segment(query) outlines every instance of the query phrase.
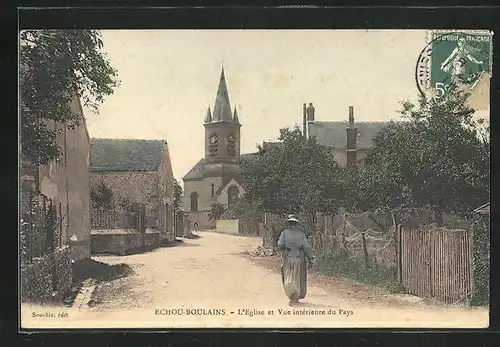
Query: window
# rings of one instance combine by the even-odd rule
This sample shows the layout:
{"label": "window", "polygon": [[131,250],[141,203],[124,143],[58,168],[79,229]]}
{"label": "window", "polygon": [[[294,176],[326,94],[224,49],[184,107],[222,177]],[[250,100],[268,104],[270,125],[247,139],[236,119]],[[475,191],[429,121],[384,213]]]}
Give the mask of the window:
{"label": "window", "polygon": [[215,195],[215,186],[212,182],[211,187],[211,196],[214,197]]}
{"label": "window", "polygon": [[198,210],[198,193],[196,192],[192,192],[190,196],[191,204],[191,212],[197,212]]}
{"label": "window", "polygon": [[209,139],[209,157],[212,158],[216,158],[218,155],[218,138],[216,134],[213,134]]}
{"label": "window", "polygon": [[233,135],[235,134],[231,134],[226,138],[227,152],[227,156],[233,158],[236,156],[236,137]]}

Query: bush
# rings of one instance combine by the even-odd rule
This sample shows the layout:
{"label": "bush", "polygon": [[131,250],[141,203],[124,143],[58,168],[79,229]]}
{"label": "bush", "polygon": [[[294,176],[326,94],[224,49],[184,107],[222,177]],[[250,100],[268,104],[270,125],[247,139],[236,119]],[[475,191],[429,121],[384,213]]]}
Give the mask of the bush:
{"label": "bush", "polygon": [[487,306],[489,303],[489,280],[490,270],[489,266],[490,258],[490,218],[489,214],[477,216],[474,223],[473,246],[473,262],[474,266],[473,271],[473,291],[471,299],[471,305],[476,306]]}
{"label": "bush", "polygon": [[319,272],[333,277],[340,277],[360,283],[381,287],[387,290],[391,293],[399,293],[403,291],[403,287],[397,280],[397,268],[378,265],[373,262],[364,263],[364,261],[353,258],[349,258],[345,252],[339,250],[335,250],[318,257],[315,266]]}

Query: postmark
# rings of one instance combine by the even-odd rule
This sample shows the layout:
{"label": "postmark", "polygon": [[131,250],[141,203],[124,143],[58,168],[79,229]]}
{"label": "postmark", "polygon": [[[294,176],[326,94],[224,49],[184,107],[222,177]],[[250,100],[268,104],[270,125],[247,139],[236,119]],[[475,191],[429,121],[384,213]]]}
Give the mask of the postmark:
{"label": "postmark", "polygon": [[[470,98],[474,103],[475,108],[483,108],[489,106],[489,92],[489,82],[492,72],[492,40],[493,32],[483,31],[429,30],[427,37],[427,44],[418,56],[415,75],[418,88],[421,94],[429,96],[438,100],[445,100],[453,91],[463,90],[470,94]],[[487,93],[488,100],[481,100],[486,98]]]}

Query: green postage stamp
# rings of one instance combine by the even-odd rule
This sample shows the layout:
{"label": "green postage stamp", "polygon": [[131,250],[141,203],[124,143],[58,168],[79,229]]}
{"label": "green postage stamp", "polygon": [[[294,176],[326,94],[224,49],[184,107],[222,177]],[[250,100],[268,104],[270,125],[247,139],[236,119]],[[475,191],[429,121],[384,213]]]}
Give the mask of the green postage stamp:
{"label": "green postage stamp", "polygon": [[483,81],[489,81],[492,71],[492,38],[493,32],[485,31],[433,31],[428,32],[428,52],[429,56],[428,63],[428,87],[437,100],[444,98],[455,88],[466,89],[473,94],[477,86]]}

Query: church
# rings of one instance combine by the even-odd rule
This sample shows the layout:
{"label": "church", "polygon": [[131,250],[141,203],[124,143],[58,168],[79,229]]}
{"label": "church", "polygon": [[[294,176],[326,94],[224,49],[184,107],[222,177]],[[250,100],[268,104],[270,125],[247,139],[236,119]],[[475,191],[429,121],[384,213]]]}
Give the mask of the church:
{"label": "church", "polygon": [[[205,133],[204,155],[183,178],[184,186],[184,196],[183,206],[188,215],[191,225],[197,223],[199,229],[208,229],[215,228],[215,221],[209,220],[208,215],[212,204],[219,203],[230,207],[232,202],[244,195],[244,177],[242,170],[246,162],[250,162],[256,157],[257,153],[240,154],[241,125],[239,121],[236,108],[232,111],[230,104],[224,69],[222,69],[214,107],[212,111],[208,108],[204,121]],[[315,119],[315,109],[312,103],[303,105],[303,133],[305,137],[315,137],[320,144],[328,148],[331,154],[341,166],[355,165],[366,156],[368,150],[373,147],[373,139],[389,122],[354,122],[354,106],[349,106],[348,121],[320,121]],[[279,143],[263,142],[263,147],[274,145]]]}
{"label": "church", "polygon": [[205,137],[204,155],[183,178],[184,186],[184,199],[183,203],[184,209],[188,214],[191,224],[197,223],[200,229],[215,228],[215,222],[208,219],[208,213],[212,204],[217,203],[230,206],[231,202],[241,197],[244,193],[243,183],[244,177],[241,171],[240,163],[247,155],[240,155],[241,125],[239,121],[236,107],[232,113],[224,71],[222,69],[214,107],[212,111],[208,108],[204,121]]}

